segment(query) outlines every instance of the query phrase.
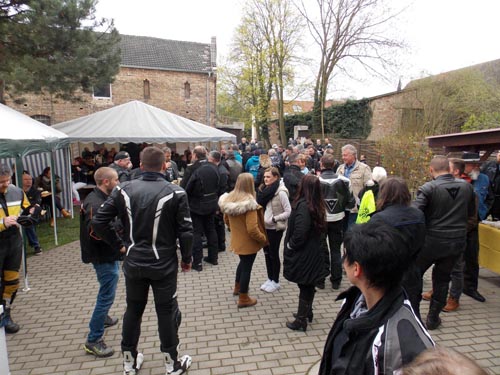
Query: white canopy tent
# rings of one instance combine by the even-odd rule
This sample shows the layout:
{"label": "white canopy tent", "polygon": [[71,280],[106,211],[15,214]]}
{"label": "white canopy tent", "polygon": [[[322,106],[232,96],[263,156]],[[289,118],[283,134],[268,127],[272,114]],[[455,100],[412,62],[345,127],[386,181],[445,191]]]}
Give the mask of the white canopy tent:
{"label": "white canopy tent", "polygon": [[[46,153],[50,153],[49,161],[51,168],[52,180],[55,181],[54,154],[55,150],[67,148],[69,144],[69,139],[67,135],[0,103],[0,122],[2,131],[0,134],[0,158],[9,158],[15,160],[17,186],[22,186],[22,174],[27,157],[34,154]],[[55,211],[55,184],[52,184],[52,211],[54,215]],[[24,257],[25,289],[29,289],[24,251]],[[66,190],[71,191],[70,180],[64,181]],[[55,220],[54,231],[55,242],[57,245],[57,223]]]}
{"label": "white canopy tent", "polygon": [[114,107],[79,118],[54,125],[54,128],[68,135],[71,142],[94,143],[126,143],[131,142],[136,143],[149,142],[147,143],[204,142],[229,141],[235,143],[237,139],[234,135],[166,111],[139,101],[132,101]]}
{"label": "white canopy tent", "polygon": [[69,139],[67,135],[61,132],[39,122],[17,111],[0,103],[0,122],[2,130],[0,134],[0,157],[23,157],[34,153],[45,152],[50,152],[56,149],[63,148],[69,144]]}

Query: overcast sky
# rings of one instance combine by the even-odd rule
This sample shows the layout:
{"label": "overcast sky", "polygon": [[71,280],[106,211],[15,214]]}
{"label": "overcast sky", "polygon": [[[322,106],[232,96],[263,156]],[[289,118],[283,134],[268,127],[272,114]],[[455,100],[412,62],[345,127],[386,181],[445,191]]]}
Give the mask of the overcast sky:
{"label": "overcast sky", "polygon": [[[500,0],[410,0],[391,0],[397,7],[403,2],[412,3],[400,18],[398,29],[408,46],[397,58],[402,68],[387,82],[374,78],[362,77],[362,82],[344,77],[336,85],[335,91],[329,93],[328,98],[353,97],[359,98],[377,95],[395,90],[400,76],[404,85],[412,79],[431,74],[435,74],[491,60],[500,59],[500,23],[498,19],[500,12]],[[168,39],[209,43],[212,35],[217,37],[219,65],[228,52],[234,31],[239,22],[243,0],[186,0],[176,1],[154,0],[99,0],[96,12],[99,17],[113,18],[120,34],[151,36]]]}

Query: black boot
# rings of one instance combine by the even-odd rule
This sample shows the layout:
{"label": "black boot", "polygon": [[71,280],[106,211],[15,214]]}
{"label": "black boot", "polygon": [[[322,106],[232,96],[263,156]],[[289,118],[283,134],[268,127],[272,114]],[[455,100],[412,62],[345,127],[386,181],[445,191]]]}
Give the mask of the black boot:
{"label": "black boot", "polygon": [[311,304],[307,301],[299,299],[298,312],[297,310],[296,319],[292,322],[287,322],[286,326],[290,329],[295,330],[306,332],[307,328],[307,317],[311,308]]}
{"label": "black boot", "polygon": [[[313,320],[313,315],[314,317],[313,313],[312,304],[309,306],[311,306],[307,315],[307,319],[310,324]],[[296,318],[297,318],[297,313],[293,313],[293,317]]]}
{"label": "black boot", "polygon": [[441,311],[444,306],[442,303],[440,303],[433,299],[431,299],[429,310],[426,321],[426,326],[428,330],[433,330],[438,328],[441,324],[441,320],[439,316],[439,315]]}
{"label": "black boot", "polygon": [[13,334],[18,332],[20,328],[20,326],[13,321],[11,317],[11,311],[10,306],[9,308],[5,308],[4,317],[4,322],[5,332],[9,334]]}

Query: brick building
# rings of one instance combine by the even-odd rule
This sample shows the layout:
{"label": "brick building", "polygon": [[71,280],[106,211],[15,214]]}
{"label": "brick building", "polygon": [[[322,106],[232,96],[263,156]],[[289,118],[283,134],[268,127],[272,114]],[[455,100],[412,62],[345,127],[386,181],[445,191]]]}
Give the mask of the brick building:
{"label": "brick building", "polygon": [[[459,69],[424,78],[411,81],[401,90],[368,98],[372,112],[372,130],[367,140],[376,141],[397,130],[402,129],[411,131],[413,127],[421,127],[425,119],[425,115],[424,108],[426,102],[422,100],[423,88],[428,90],[441,82],[461,76],[468,73],[472,73],[470,77],[475,77],[483,79],[488,83],[496,87],[500,87],[500,59],[495,60]],[[448,124],[453,128],[460,127],[461,123],[455,124]],[[475,73],[481,73],[476,76]]]}
{"label": "brick building", "polygon": [[192,42],[168,40],[150,37],[122,35],[119,45],[121,52],[120,69],[113,83],[104,87],[94,88],[94,94],[82,94],[83,101],[74,103],[39,95],[23,95],[24,103],[20,104],[6,92],[5,97],[8,106],[47,124],[54,124],[83,116],[133,100],[139,100],[165,110],[201,123],[215,126],[216,90],[216,39],[212,38],[211,43],[205,44]]}
{"label": "brick building", "polygon": [[411,117],[418,117],[423,110],[421,105],[417,99],[417,91],[414,89],[406,89],[388,93],[369,98],[369,105],[372,112],[371,122],[372,128],[367,140],[374,141],[380,140],[385,136],[392,133],[400,128],[403,124],[408,122]]}

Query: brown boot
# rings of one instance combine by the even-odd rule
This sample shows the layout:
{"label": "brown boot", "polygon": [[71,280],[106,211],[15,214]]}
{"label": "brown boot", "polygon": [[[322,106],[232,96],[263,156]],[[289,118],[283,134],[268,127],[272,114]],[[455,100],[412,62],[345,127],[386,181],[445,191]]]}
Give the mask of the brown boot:
{"label": "brown boot", "polygon": [[449,298],[448,296],[447,304],[443,307],[442,311],[447,312],[451,312],[457,310],[459,306],[459,304],[458,300],[450,296]]}
{"label": "brown boot", "polygon": [[238,307],[241,308],[253,306],[257,303],[257,300],[248,296],[248,293],[241,293],[239,294]]}
{"label": "brown boot", "polygon": [[432,299],[433,291],[434,290],[430,290],[430,291],[422,293],[422,299],[428,301],[430,301]]}
{"label": "brown boot", "polygon": [[233,291],[233,295],[235,296],[239,295],[240,289],[240,284],[239,282],[235,282],[234,290]]}
{"label": "brown boot", "polygon": [[61,214],[62,214],[64,218],[69,218],[71,217],[71,213],[65,209],[63,209],[61,210]]}

